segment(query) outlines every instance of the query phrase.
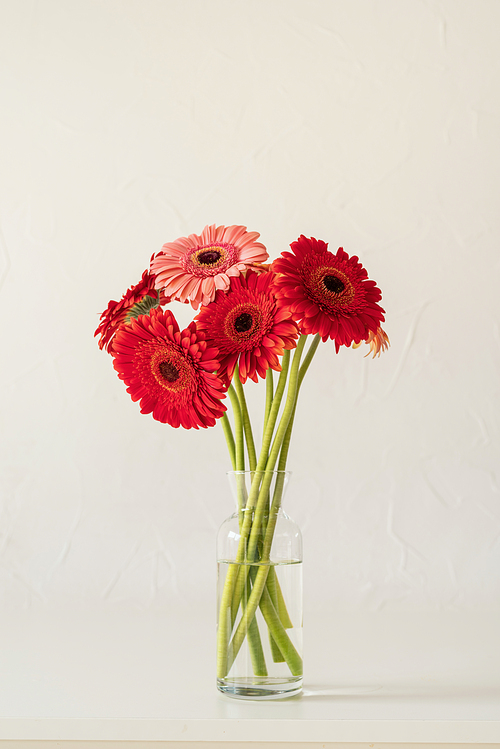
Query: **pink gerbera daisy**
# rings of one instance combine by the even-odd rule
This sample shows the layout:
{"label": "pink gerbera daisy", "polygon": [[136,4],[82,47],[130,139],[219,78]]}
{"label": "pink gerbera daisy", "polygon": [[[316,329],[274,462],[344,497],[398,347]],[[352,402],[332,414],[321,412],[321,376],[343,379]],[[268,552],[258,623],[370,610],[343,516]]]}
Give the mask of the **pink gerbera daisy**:
{"label": "pink gerbera daisy", "polygon": [[198,309],[200,304],[206,305],[213,301],[216,290],[228,290],[231,277],[236,277],[255,264],[263,263],[269,256],[264,245],[256,241],[260,235],[256,232],[248,232],[244,226],[218,226],[214,225],[205,227],[200,236],[193,234],[163,245],[161,252],[152,259],[151,270],[156,276],[156,288],[161,289],[173,299],[181,301],[190,301],[194,309]]}
{"label": "pink gerbera daisy", "polygon": [[272,264],[272,268],[278,275],[274,285],[278,306],[289,309],[294,320],[298,322],[300,331],[305,334],[320,334],[322,340],[333,339],[338,353],[340,345],[350,346],[352,342],[358,343],[369,338],[370,333],[376,334],[380,324],[384,319],[384,311],[377,302],[381,299],[381,293],[374,281],[369,280],[366,272],[356,256],[350,257],[340,247],[335,255],[328,251],[328,245],[323,241],[301,235],[297,241],[291,244],[292,253],[286,252]]}
{"label": "pink gerbera daisy", "polygon": [[153,309],[149,315],[142,315],[117,331],[114,343],[114,366],[119,376],[125,383],[133,401],[140,401],[141,413],[152,413],[153,418],[174,427],[194,428],[214,426],[217,420],[227,410],[222,402],[226,388],[222,381],[214,372],[218,369],[217,350],[207,344],[204,333],[198,330],[194,322],[181,332],[171,310]]}
{"label": "pink gerbera daisy", "polygon": [[113,345],[113,339],[119,327],[128,321],[135,305],[142,305],[144,313],[148,309],[164,304],[169,301],[163,294],[159,294],[155,288],[155,276],[145,269],[140,281],[135,285],[129,288],[118,302],[113,300],[109,301],[107,309],[100,315],[100,323],[94,334],[100,336],[98,344],[100,349],[105,348],[110,354],[114,354]]}
{"label": "pink gerbera daisy", "polygon": [[198,328],[205,331],[208,342],[219,350],[220,370],[218,374],[230,383],[237,363],[241,381],[245,382],[247,377],[257,382],[258,376],[265,377],[268,367],[280,372],[281,367],[278,357],[283,355],[285,349],[295,348],[298,330],[287,309],[278,309],[271,288],[275,276],[271,271],[259,275],[250,269],[246,275],[231,279],[229,292],[216,291],[214,302],[201,308],[196,318]]}

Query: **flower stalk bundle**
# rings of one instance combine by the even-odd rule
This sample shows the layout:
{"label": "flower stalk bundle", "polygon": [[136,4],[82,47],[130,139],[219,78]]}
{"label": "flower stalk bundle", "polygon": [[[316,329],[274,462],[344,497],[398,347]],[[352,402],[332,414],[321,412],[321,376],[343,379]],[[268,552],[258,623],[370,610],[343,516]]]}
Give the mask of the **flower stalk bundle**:
{"label": "flower stalk bundle", "polygon": [[[140,401],[140,411],[174,427],[207,428],[221,422],[236,479],[248,468],[254,477],[248,492],[242,480],[238,483],[239,543],[235,561],[229,565],[221,600],[218,631],[217,669],[220,680],[228,674],[242,644],[247,639],[255,676],[268,675],[255,613],[259,607],[268,628],[273,661],[286,663],[292,675],[302,674],[302,661],[286,631],[292,626],[271,560],[271,548],[283,490],[283,483],[299,391],[320,342],[333,341],[338,353],[341,346],[357,348],[364,341],[375,358],[388,347],[390,341],[380,325],[384,320],[384,310],[380,307],[381,293],[355,255],[350,257],[340,247],[334,255],[323,241],[301,235],[279,258],[268,264],[268,254],[257,233],[240,226],[211,226],[207,226],[200,235],[193,234],[165,244],[150,262],[139,283],[129,289],[119,302],[110,301],[96,331],[100,348],[110,352],[118,377],[123,380],[133,401]],[[256,447],[244,391],[246,380],[265,379],[264,427],[259,453]],[[173,302],[190,303],[196,313],[192,322],[181,331],[170,306]],[[229,398],[234,416],[231,424],[224,401]],[[277,479],[271,497],[271,481],[277,470]]]}

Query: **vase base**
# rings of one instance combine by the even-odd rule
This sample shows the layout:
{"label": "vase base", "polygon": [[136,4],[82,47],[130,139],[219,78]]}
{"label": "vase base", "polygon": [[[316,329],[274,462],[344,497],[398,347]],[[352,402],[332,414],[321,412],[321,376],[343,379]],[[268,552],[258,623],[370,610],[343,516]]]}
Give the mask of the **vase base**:
{"label": "vase base", "polygon": [[263,700],[280,699],[294,696],[298,694],[302,691],[302,677],[291,677],[290,679],[249,677],[250,678],[233,678],[217,679],[217,687],[220,692],[229,697],[246,700]]}

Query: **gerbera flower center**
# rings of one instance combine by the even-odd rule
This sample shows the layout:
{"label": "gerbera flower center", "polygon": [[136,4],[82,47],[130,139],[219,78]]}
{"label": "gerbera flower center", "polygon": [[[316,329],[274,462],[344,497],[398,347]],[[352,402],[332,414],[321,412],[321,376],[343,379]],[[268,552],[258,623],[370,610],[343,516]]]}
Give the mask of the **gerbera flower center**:
{"label": "gerbera flower center", "polygon": [[209,278],[225,272],[229,268],[237,261],[237,253],[234,245],[222,242],[218,242],[204,245],[199,245],[181,258],[181,265],[186,273],[195,277],[202,278]]}
{"label": "gerbera flower center", "polygon": [[348,276],[339,268],[335,268],[330,265],[322,264],[319,267],[306,270],[305,279],[305,286],[310,300],[320,308],[326,314],[330,314],[347,308],[354,298],[354,288]]}
{"label": "gerbera flower center", "polygon": [[[225,346],[219,343],[219,350],[224,349],[227,344],[231,347],[235,346],[237,351],[250,350],[254,347],[260,345],[261,340],[267,329],[266,322],[267,316],[267,312],[256,303],[245,300],[243,303],[236,304],[233,308],[222,310],[222,317],[221,322],[226,338]],[[233,304],[235,300],[230,298],[229,305]]]}
{"label": "gerbera flower center", "polygon": [[187,362],[183,354],[178,350],[176,345],[166,342],[164,346],[158,346],[152,353],[148,362],[148,369],[154,376],[157,382],[163,389],[175,391],[179,393],[184,392],[193,385],[190,370],[190,366]]}
{"label": "gerbera flower center", "polygon": [[173,383],[177,381],[180,375],[179,370],[170,362],[165,361],[161,361],[158,366],[159,371],[163,378],[169,382],[169,383]]}
{"label": "gerbera flower center", "polygon": [[345,289],[345,285],[337,276],[333,275],[326,275],[323,279],[323,283],[326,289],[334,293],[341,293]]}
{"label": "gerbera flower center", "polygon": [[240,333],[249,331],[253,324],[253,320],[252,316],[248,313],[243,313],[237,317],[234,322],[234,327],[236,331]]}
{"label": "gerbera flower center", "polygon": [[221,257],[221,252],[215,248],[211,250],[206,250],[197,255],[197,261],[203,265],[212,265],[218,262]]}

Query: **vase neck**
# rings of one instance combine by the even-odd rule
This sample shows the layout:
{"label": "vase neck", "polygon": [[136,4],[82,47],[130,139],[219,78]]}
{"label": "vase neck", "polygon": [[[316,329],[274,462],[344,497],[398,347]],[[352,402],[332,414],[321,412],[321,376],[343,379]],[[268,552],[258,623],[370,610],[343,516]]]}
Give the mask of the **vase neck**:
{"label": "vase neck", "polygon": [[285,471],[265,471],[261,472],[243,471],[233,471],[228,473],[231,488],[238,513],[249,509],[253,511],[260,506],[264,512],[272,507],[275,511],[279,510],[282,504],[290,473]]}

